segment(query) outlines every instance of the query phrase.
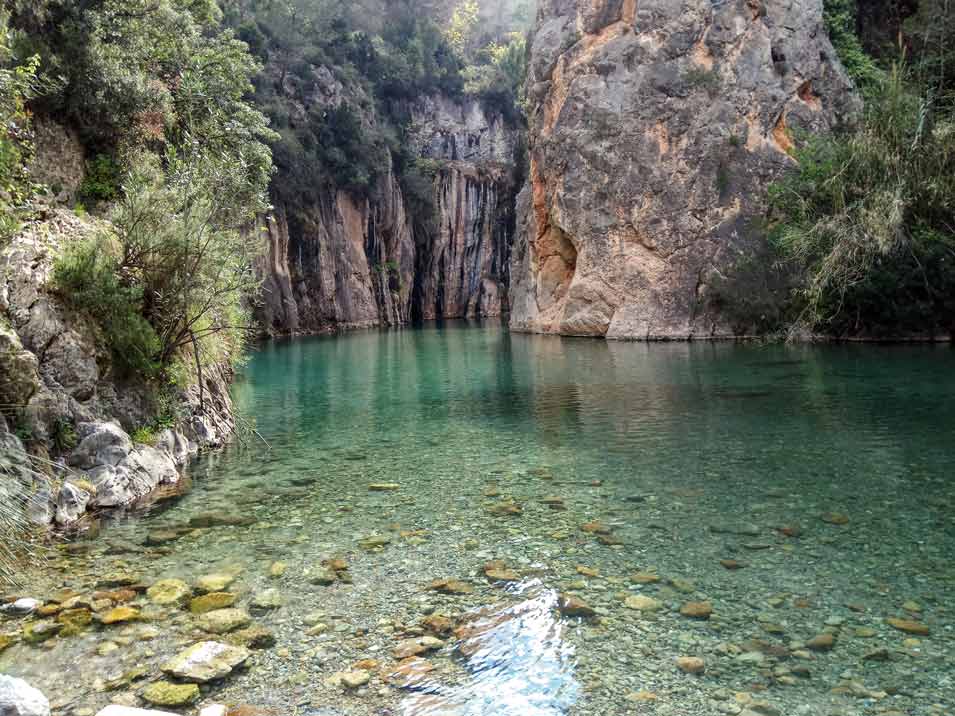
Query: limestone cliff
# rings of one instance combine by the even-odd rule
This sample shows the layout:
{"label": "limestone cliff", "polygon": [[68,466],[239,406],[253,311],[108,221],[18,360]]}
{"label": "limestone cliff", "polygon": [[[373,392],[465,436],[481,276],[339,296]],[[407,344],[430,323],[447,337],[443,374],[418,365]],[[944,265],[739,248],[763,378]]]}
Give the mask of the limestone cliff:
{"label": "limestone cliff", "polygon": [[532,42],[528,83],[530,176],[519,200],[519,228],[511,271],[511,327],[518,330],[637,339],[679,339],[731,335],[733,330],[712,299],[712,285],[763,241],[759,221],[765,210],[764,188],[790,165],[793,131],[826,131],[856,106],[852,88],[825,33],[821,0],[542,0]]}
{"label": "limestone cliff", "polygon": [[[458,103],[439,97],[421,99],[411,108],[410,149],[431,171],[434,217],[410,216],[402,186],[390,165],[380,176],[370,198],[357,198],[345,191],[334,189],[319,192],[320,200],[296,209],[280,203],[258,228],[267,236],[268,250],[258,265],[264,280],[259,316],[272,334],[308,333],[341,328],[399,325],[415,319],[497,316],[506,310],[510,244],[513,238],[515,185],[512,176],[519,135],[498,116],[486,112],[475,102]],[[342,101],[340,92],[328,101]]]}

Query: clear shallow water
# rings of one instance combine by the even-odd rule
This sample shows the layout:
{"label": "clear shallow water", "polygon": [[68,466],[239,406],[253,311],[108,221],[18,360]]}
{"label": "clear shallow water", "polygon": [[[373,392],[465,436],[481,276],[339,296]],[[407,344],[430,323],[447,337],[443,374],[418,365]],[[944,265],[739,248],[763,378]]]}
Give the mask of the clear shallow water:
{"label": "clear shallow water", "polygon": [[[234,391],[237,409],[252,420],[271,448],[252,438],[196,464],[190,493],[138,517],[111,525],[80,554],[57,556],[28,580],[41,598],[62,584],[83,592],[105,571],[132,570],[145,582],[228,571],[241,606],[266,587],[281,590],[284,607],[252,616],[276,635],[276,646],[257,652],[249,669],[219,685],[203,698],[253,704],[283,713],[427,716],[740,713],[821,714],[952,714],[955,704],[955,353],[948,349],[917,347],[793,347],[721,344],[634,344],[509,334],[496,326],[451,325],[272,343],[255,353]],[[106,682],[138,666],[154,679],[164,658],[201,636],[189,612],[154,608],[138,600],[158,634],[143,641],[142,623],[91,631],[36,646],[16,645],[0,654],[0,669],[27,677],[53,694],[61,713],[80,713],[116,697],[101,690]],[[433,669],[410,690],[387,685],[396,642],[421,633],[420,620],[437,612],[457,624],[484,619],[479,648],[469,649],[466,630],[429,656]],[[159,547],[146,545],[148,534],[211,511],[250,516],[254,525],[200,529]],[[348,561],[351,584],[315,585],[310,575],[332,556]],[[576,594],[599,612],[597,620],[562,617],[553,609],[559,592]],[[345,690],[330,676],[372,658],[372,682],[357,693]],[[482,566],[498,558],[523,581],[505,587],[486,580]],[[472,590],[464,595],[439,595],[426,586],[442,577],[465,580]],[[888,617],[905,617],[930,627],[918,640],[885,624]],[[704,622],[679,615],[687,601],[710,601],[714,616]],[[707,673],[689,676],[673,666],[677,656],[700,656]],[[808,651],[803,643],[826,630],[837,637],[832,651]],[[625,606],[634,594],[659,601],[659,611],[643,612]],[[368,536],[386,536],[390,542],[369,551],[359,545]],[[369,492],[371,483],[398,483],[394,491]],[[127,699],[140,692],[145,680],[119,690]],[[279,579],[268,576],[275,560],[288,566]],[[635,572],[655,573],[660,581],[631,580]],[[726,570],[720,560],[734,560],[745,567]],[[592,522],[612,535],[601,543]],[[317,619],[329,629],[308,634]],[[104,640],[120,647],[102,656]]]}

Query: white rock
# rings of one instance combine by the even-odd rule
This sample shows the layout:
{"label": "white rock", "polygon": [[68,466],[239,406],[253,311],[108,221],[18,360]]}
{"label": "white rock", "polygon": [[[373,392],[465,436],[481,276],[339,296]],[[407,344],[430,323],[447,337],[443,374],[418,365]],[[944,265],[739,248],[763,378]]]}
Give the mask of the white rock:
{"label": "white rock", "polygon": [[115,704],[106,707],[98,712],[95,716],[179,716],[173,713],[160,711],[143,709]]}
{"label": "white rock", "polygon": [[4,606],[0,607],[0,611],[16,615],[26,615],[31,613],[38,609],[41,604],[39,600],[32,598],[20,598],[12,603]]}
{"label": "white rock", "polygon": [[0,674],[0,713],[4,716],[50,716],[50,706],[46,697],[38,690],[21,679]]}
{"label": "white rock", "polygon": [[79,435],[84,436],[69,458],[69,465],[83,469],[91,469],[98,466],[119,464],[132,450],[132,443],[129,437],[121,428],[114,424],[105,422],[101,423],[83,423],[78,426]]}
{"label": "white rock", "polygon": [[219,704],[212,704],[201,709],[199,716],[226,716],[228,710],[226,706]]}
{"label": "white rock", "polygon": [[174,657],[160,667],[163,672],[180,679],[191,682],[202,683],[222,678],[230,674],[232,670],[245,662],[251,653],[243,647],[229,645],[212,641],[203,641],[192,646]]}
{"label": "white rock", "polygon": [[88,492],[66,481],[57,493],[55,518],[57,523],[61,525],[69,524],[78,520],[85,512],[91,497]]}

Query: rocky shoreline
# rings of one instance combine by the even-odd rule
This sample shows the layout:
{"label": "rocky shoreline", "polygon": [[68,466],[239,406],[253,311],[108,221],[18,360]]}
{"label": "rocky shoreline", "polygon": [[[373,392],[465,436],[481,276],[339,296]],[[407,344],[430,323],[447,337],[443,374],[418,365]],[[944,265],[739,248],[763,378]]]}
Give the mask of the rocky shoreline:
{"label": "rocky shoreline", "polygon": [[130,435],[149,423],[154,406],[149,386],[118,377],[94,323],[70,309],[57,297],[51,282],[55,258],[70,244],[109,228],[101,221],[81,218],[64,209],[50,209],[31,222],[0,251],[0,471],[5,474],[4,495],[11,504],[25,504],[30,523],[71,527],[95,510],[128,507],[181,480],[190,460],[202,449],[219,447],[227,442],[235,427],[228,387],[232,375],[226,367],[206,372],[201,390],[196,384],[178,392],[175,425],[149,435],[148,444],[135,442]]}

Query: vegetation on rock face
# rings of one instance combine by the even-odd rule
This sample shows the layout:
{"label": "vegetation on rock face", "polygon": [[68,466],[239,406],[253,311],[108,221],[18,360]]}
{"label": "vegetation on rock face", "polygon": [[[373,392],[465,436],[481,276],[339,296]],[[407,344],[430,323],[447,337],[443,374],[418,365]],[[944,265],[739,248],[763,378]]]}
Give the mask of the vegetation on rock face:
{"label": "vegetation on rock face", "polygon": [[955,118],[950,49],[937,28],[955,28],[955,8],[943,1],[930,0],[906,25],[898,56],[885,59],[886,68],[880,68],[851,33],[854,3],[838,0],[827,4],[827,15],[836,48],[866,98],[866,109],[856,123],[828,137],[801,138],[795,152],[799,168],[772,188],[770,195],[775,221],[773,236],[783,255],[804,277],[794,295],[801,326],[833,335],[897,336],[912,333],[943,336],[955,329],[951,316],[955,310]]}
{"label": "vegetation on rock face", "polygon": [[36,101],[37,108],[79,128],[90,158],[80,194],[86,202],[101,203],[113,226],[88,243],[70,246],[55,266],[54,281],[64,300],[97,320],[121,371],[151,380],[169,379],[181,364],[193,365],[200,378],[204,366],[239,355],[248,321],[242,303],[256,288],[251,268],[256,244],[240,237],[239,230],[267,208],[267,190],[273,167],[268,143],[275,138],[264,115],[248,100],[258,66],[244,43],[220,25],[221,13],[214,0],[99,0],[87,3],[58,0],[10,3],[13,47],[34,57],[12,90],[25,99],[38,70],[60,78],[59,88]]}
{"label": "vegetation on rock face", "polygon": [[36,185],[31,181],[27,168],[33,152],[31,125],[27,102],[51,87],[50,83],[39,76],[40,58],[36,55],[24,57],[13,50],[16,35],[9,27],[9,14],[0,7],[0,241],[14,233],[29,202],[37,191]]}
{"label": "vegetation on rock face", "polygon": [[265,111],[281,138],[273,146],[278,176],[272,187],[274,199],[291,206],[314,204],[323,190],[333,186],[359,197],[374,195],[378,178],[392,165],[405,187],[414,191],[421,178],[407,149],[404,133],[410,120],[409,107],[416,99],[437,94],[459,99],[468,94],[481,98],[512,121],[519,121],[518,88],[523,82],[523,37],[507,34],[514,27],[503,20],[487,32],[474,0],[465,0],[451,8],[433,0],[366,1],[350,3],[297,0],[280,4],[262,0],[242,0],[227,7],[226,20],[266,68],[256,81],[255,102]]}

